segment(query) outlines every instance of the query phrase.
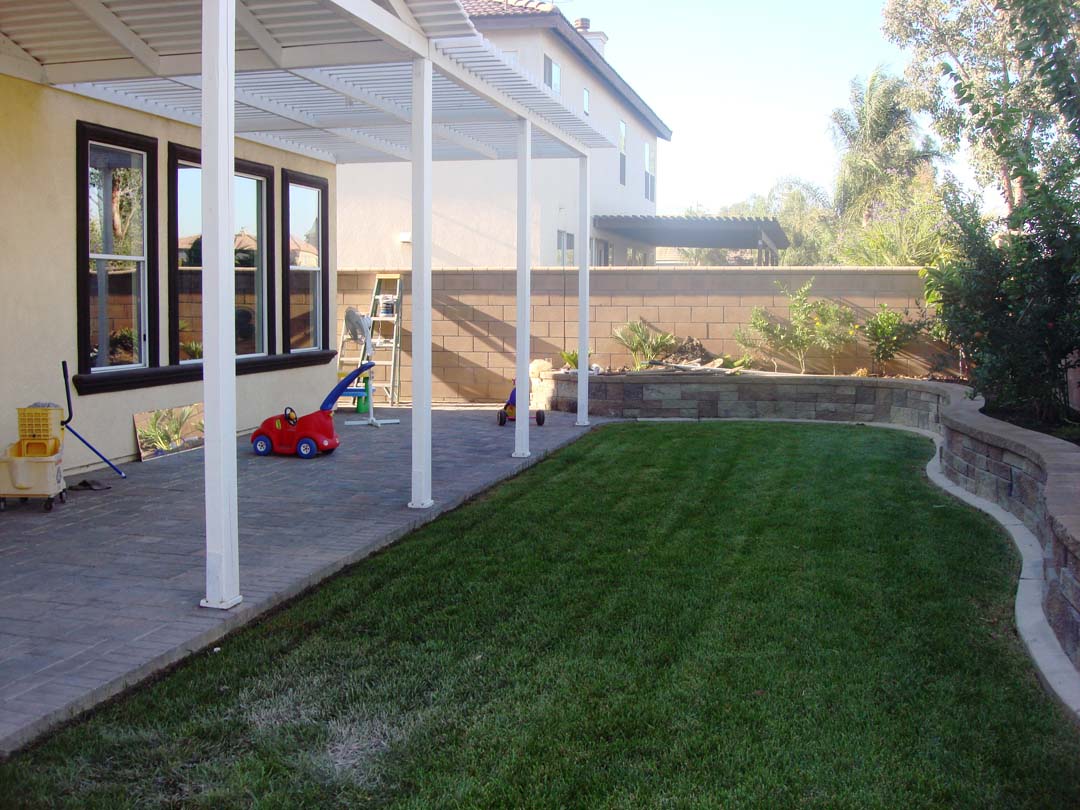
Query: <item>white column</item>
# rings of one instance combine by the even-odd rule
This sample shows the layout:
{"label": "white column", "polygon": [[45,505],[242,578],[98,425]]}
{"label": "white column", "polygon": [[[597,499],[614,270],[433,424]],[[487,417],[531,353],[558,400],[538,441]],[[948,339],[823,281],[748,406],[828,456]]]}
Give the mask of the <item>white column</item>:
{"label": "white column", "polygon": [[432,367],[431,343],[432,327],[431,265],[432,245],[432,62],[425,58],[413,59],[412,84],[412,364],[412,482],[410,508],[423,509],[433,505],[431,473],[432,459],[431,415],[432,393],[431,389]]}
{"label": "white column", "polygon": [[577,426],[589,426],[589,351],[590,347],[589,334],[590,313],[589,298],[590,246],[591,224],[589,158],[583,155],[579,160],[579,240],[576,248],[579,271],[579,337],[578,360],[578,405]]}
{"label": "white column", "polygon": [[204,383],[206,555],[206,596],[201,606],[225,610],[241,603],[239,583],[237,495],[234,266],[233,246],[234,205],[233,194],[234,148],[235,0],[202,0],[202,214]]}
{"label": "white column", "polygon": [[529,438],[530,424],[529,413],[531,381],[529,377],[531,329],[530,208],[531,190],[531,122],[522,118],[519,122],[517,158],[517,275],[516,293],[517,305],[516,334],[516,393],[517,413],[515,427],[515,447],[513,458],[526,458],[530,456]]}

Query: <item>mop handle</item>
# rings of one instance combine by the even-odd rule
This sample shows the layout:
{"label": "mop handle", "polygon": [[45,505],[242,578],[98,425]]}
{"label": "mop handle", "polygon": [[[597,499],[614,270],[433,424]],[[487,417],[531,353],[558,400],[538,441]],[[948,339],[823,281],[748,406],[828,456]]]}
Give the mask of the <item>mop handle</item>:
{"label": "mop handle", "polygon": [[68,414],[67,419],[62,422],[62,425],[117,474],[123,479],[127,478],[126,473],[121,470],[107,458],[103,455],[73,428],[69,427],[73,417],[72,401],[70,390],[68,367],[65,359],[62,363],[62,370],[64,381]]}

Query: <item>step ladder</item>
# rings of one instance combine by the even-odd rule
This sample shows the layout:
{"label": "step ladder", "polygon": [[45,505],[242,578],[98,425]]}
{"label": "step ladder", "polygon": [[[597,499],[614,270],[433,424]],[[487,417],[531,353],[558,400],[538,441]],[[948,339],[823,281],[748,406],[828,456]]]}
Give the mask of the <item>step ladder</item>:
{"label": "step ladder", "polygon": [[403,287],[402,276],[398,274],[377,274],[368,313],[371,320],[372,337],[371,348],[373,352],[372,359],[377,366],[388,369],[385,382],[380,385],[390,406],[398,406],[400,399],[400,379]]}
{"label": "step ladder", "polygon": [[[363,365],[367,369],[366,373],[341,392],[340,398],[353,400],[358,414],[366,413],[366,418],[355,421],[346,421],[345,425],[365,425],[380,427],[385,424],[399,424],[401,420],[395,419],[376,420],[371,377],[374,355],[371,317],[359,314],[354,307],[348,307],[345,312],[338,352],[339,364],[338,377],[343,379]],[[352,363],[356,363],[352,368],[348,368]]]}

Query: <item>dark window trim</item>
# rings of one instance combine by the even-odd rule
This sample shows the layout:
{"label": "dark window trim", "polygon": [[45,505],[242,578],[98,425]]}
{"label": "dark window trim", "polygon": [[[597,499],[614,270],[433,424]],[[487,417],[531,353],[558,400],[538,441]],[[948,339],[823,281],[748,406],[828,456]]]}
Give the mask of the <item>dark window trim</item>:
{"label": "dark window trim", "polygon": [[[72,380],[79,395],[89,395],[201,381],[203,376],[203,363],[191,363],[150,369],[133,369],[104,374],[78,374]],[[289,355],[278,354],[272,356],[243,358],[236,361],[236,374],[240,376],[329,364],[338,355],[335,350],[324,351],[310,351]]]}
{"label": "dark window trim", "polygon": [[[331,346],[330,329],[330,309],[333,304],[330,300],[329,235],[329,181],[325,178],[282,168],[281,173],[281,279],[282,295],[281,308],[282,330],[282,353],[291,353],[290,280],[289,185],[299,185],[321,190],[320,217],[320,249],[321,295],[322,299],[319,350],[326,350]],[[299,350],[306,353],[313,349]]]}
{"label": "dark window trim", "polygon": [[76,285],[78,370],[80,375],[90,375],[89,264],[89,208],[88,193],[89,145],[91,141],[145,153],[145,220],[144,237],[146,256],[146,314],[147,346],[146,368],[124,371],[101,371],[95,376],[107,376],[141,372],[159,367],[159,313],[158,186],[157,139],[83,121],[76,121]]}
{"label": "dark window trim", "polygon": [[[169,365],[180,365],[179,329],[178,202],[178,169],[181,162],[201,165],[201,149],[170,142],[168,148],[168,310],[169,328],[168,341]],[[267,356],[276,355],[276,331],[275,327],[276,303],[275,289],[276,253],[274,192],[275,173],[273,166],[235,158],[235,172],[255,176],[265,181],[265,231],[264,310],[266,318],[264,341]]]}

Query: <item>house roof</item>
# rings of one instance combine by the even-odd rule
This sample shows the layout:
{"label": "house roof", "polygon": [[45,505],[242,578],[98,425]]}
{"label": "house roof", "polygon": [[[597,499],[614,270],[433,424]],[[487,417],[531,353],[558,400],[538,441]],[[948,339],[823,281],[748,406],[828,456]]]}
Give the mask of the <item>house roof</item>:
{"label": "house roof", "polygon": [[629,104],[654,131],[657,136],[665,140],[671,140],[672,131],[655,112],[553,3],[536,0],[462,0],[462,5],[480,32],[526,28],[547,28],[552,30],[618,94]]}
{"label": "house roof", "polygon": [[627,215],[623,216],[594,216],[594,225],[597,229],[655,246],[701,248],[756,249],[761,241],[768,240],[776,250],[787,249],[791,244],[776,218],[693,216]]}
{"label": "house roof", "polygon": [[550,14],[557,10],[553,3],[536,0],[462,0],[462,5],[470,17],[514,15],[543,14]]}

